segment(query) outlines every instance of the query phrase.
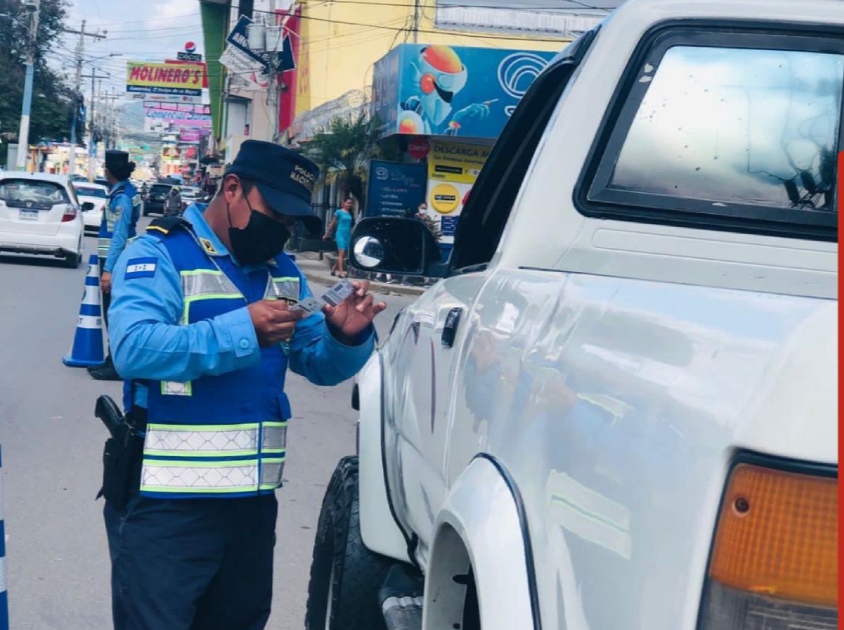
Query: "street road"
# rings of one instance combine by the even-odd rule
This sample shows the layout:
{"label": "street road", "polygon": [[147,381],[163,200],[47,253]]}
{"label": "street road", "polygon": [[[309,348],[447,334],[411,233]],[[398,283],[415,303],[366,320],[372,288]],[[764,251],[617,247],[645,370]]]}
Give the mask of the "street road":
{"label": "street road", "polygon": [[[6,521],[9,592],[11,627],[17,630],[106,630],[111,627],[108,554],[102,516],[102,500],[93,502],[101,480],[101,454],[107,431],[93,415],[95,398],[105,392],[120,400],[121,383],[93,381],[84,369],[67,368],[60,361],[72,342],[87,265],[75,271],[64,269],[54,262],[0,258],[0,444],[2,448],[3,484],[2,502]],[[294,411],[289,438],[290,453],[285,471],[285,487],[277,493],[280,502],[276,558],[274,612],[268,628],[275,630],[302,630],[311,551],[323,492],[338,458],[353,452],[355,412],[350,408],[351,383],[332,388],[317,388],[291,373],[287,384]],[[378,318],[378,332],[385,337],[395,313],[413,298],[382,295],[390,308]],[[95,239],[86,237],[87,257],[96,247]]]}

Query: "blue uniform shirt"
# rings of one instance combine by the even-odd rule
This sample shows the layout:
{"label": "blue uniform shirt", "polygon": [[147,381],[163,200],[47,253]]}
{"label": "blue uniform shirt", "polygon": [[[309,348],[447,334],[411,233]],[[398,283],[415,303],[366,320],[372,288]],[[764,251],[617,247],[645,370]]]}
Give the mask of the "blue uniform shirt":
{"label": "blue uniform shirt", "polygon": [[[116,183],[111,191],[108,206],[105,211],[118,215],[114,225],[111,244],[104,266],[104,271],[112,273],[119,256],[126,247],[128,240],[136,236],[136,225],[139,218],[136,214],[134,200],[138,193],[131,181],[125,180]],[[105,215],[103,221],[104,225],[106,221]]]}
{"label": "blue uniform shirt", "polygon": [[[179,324],[184,308],[180,277],[165,246],[158,237],[144,234],[132,242],[118,260],[113,273],[112,303],[109,311],[110,337],[115,367],[123,379],[146,379],[160,381],[192,381],[204,375],[217,375],[258,364],[261,356],[256,333],[246,306],[214,318],[186,325]],[[316,385],[335,385],[355,375],[365,364],[375,347],[374,326],[363,333],[357,346],[347,346],[333,337],[321,312],[300,321],[290,342],[289,367]],[[205,207],[196,203],[185,211],[184,218],[193,225],[194,231],[211,256],[230,256],[229,252],[207,224],[202,213]],[[126,280],[128,261],[139,258],[148,260],[145,273],[131,272]],[[132,399],[135,405],[146,407],[147,393],[145,386],[137,385]],[[301,299],[312,296],[306,280],[300,271]],[[243,268],[248,271],[267,265],[263,264]],[[263,294],[265,279],[257,289]]]}

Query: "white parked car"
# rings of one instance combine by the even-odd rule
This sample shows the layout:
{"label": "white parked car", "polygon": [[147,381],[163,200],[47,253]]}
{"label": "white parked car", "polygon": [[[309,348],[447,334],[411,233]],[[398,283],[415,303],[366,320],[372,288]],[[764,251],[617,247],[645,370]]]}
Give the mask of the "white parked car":
{"label": "white parked car", "polygon": [[83,253],[83,226],[80,203],[73,187],[66,176],[39,173],[5,172],[0,177],[0,253],[15,253],[42,256],[49,256],[62,259],[68,267],[75,268],[79,266]]}
{"label": "white parked car", "polygon": [[844,2],[840,0],[632,0],[567,48],[535,79],[498,139],[460,217],[450,258],[444,265],[429,229],[419,221],[381,217],[360,220],[352,236],[351,263],[367,271],[443,278],[397,316],[387,338],[358,378],[352,404],[360,411],[358,453],[341,461],[326,491],[315,540],[306,625],[309,630],[591,630],[830,630],[838,627],[838,215],[844,140]]}
{"label": "white parked car", "polygon": [[108,187],[97,184],[78,182],[74,182],[73,186],[76,191],[78,198],[81,204],[90,203],[94,207],[86,206],[82,213],[84,228],[86,232],[98,233],[101,224],[103,212],[108,199],[109,191]]}

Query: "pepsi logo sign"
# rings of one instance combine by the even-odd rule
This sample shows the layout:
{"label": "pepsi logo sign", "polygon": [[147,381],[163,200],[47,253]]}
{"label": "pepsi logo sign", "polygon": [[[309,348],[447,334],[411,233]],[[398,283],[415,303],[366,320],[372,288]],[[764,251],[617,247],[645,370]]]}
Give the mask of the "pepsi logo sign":
{"label": "pepsi logo sign", "polygon": [[191,41],[190,41],[185,44],[185,51],[189,53],[195,53],[197,47],[195,43]]}

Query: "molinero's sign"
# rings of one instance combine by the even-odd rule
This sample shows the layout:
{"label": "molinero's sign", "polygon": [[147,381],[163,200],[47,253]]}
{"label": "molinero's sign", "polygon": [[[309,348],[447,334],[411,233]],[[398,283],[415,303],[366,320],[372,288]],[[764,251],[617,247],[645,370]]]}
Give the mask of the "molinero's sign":
{"label": "molinero's sign", "polygon": [[205,66],[193,63],[169,63],[127,62],[127,92],[189,96],[201,96],[206,72]]}

